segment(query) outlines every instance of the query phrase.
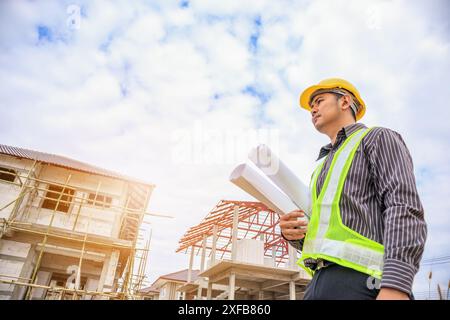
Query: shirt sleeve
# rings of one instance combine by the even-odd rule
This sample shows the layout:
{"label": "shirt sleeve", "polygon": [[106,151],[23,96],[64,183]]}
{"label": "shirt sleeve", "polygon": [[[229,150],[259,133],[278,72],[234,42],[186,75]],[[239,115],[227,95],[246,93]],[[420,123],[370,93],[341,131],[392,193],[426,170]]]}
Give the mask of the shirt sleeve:
{"label": "shirt sleeve", "polygon": [[289,243],[296,249],[299,251],[302,251],[302,249],[305,237],[299,240],[289,240],[286,238],[285,237],[281,231],[280,233],[283,239]]}
{"label": "shirt sleeve", "polygon": [[383,242],[385,250],[383,272],[381,283],[381,287],[393,288],[405,292],[411,296],[413,280],[418,271],[423,252],[427,234],[427,228],[424,218],[424,211],[417,191],[413,168],[412,158],[400,134],[388,129],[382,129],[375,139],[369,158],[372,168],[371,172],[383,211],[384,232],[383,237]]}

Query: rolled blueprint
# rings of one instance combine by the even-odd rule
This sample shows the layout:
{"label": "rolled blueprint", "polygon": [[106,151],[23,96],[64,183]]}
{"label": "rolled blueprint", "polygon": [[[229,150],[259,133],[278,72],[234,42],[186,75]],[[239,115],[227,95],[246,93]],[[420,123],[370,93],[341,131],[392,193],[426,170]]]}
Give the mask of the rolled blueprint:
{"label": "rolled blueprint", "polygon": [[230,175],[230,181],[232,182],[243,190],[251,195],[271,209],[280,214],[285,214],[299,209],[287,196],[269,181],[267,177],[256,168],[251,167],[250,165],[245,163],[236,167]]}
{"label": "rolled blueprint", "polygon": [[300,209],[304,210],[308,218],[311,214],[311,197],[309,189],[271,150],[267,145],[262,144],[250,151],[249,159],[259,168],[265,173],[267,177],[283,191]]}

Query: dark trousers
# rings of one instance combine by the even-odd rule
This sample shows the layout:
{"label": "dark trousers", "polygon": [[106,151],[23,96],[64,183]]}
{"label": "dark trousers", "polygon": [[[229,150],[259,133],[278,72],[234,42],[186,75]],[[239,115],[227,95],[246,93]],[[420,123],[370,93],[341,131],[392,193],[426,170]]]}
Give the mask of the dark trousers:
{"label": "dark trousers", "polygon": [[376,299],[380,289],[374,288],[374,279],[368,275],[336,264],[333,264],[316,271],[311,281],[307,287],[304,297],[304,300],[371,300]]}

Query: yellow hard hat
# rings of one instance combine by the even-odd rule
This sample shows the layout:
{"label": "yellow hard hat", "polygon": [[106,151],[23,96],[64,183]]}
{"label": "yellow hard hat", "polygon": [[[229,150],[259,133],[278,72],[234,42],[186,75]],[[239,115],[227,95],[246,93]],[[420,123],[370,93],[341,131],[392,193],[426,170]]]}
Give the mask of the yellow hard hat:
{"label": "yellow hard hat", "polygon": [[306,110],[311,111],[310,100],[311,96],[318,90],[329,89],[337,88],[344,89],[352,93],[357,100],[360,106],[356,115],[356,120],[361,119],[365,113],[366,108],[365,104],[360,95],[357,89],[349,82],[345,80],[338,78],[331,78],[320,81],[317,85],[311,86],[304,90],[300,96],[300,106]]}

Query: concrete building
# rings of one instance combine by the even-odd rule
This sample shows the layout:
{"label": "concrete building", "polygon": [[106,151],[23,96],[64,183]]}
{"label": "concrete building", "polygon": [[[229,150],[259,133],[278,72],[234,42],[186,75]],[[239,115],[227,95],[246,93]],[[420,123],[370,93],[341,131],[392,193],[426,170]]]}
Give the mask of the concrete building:
{"label": "concrete building", "polygon": [[279,218],[277,214],[259,202],[221,200],[206,216],[200,223],[190,228],[180,240],[177,252],[190,253],[188,272],[193,268],[195,256],[201,256],[199,273],[197,279],[192,279],[178,289],[188,295],[195,295],[196,299],[221,300],[225,299],[262,300],[289,300],[303,299],[304,292],[311,278],[307,273],[296,264],[298,251],[281,237],[279,226]]}
{"label": "concrete building", "polygon": [[190,275],[188,269],[180,271],[160,276],[157,280],[155,280],[151,286],[140,290],[140,293],[145,300],[181,300],[185,299],[190,300],[194,298],[194,295],[189,295],[185,297],[182,292],[179,291],[179,288],[186,284],[190,277],[194,282],[198,276],[199,270],[192,270]]}
{"label": "concrete building", "polygon": [[0,299],[85,299],[130,298],[141,287],[148,248],[138,249],[139,232],[154,185],[65,157],[19,148],[0,145]]}

